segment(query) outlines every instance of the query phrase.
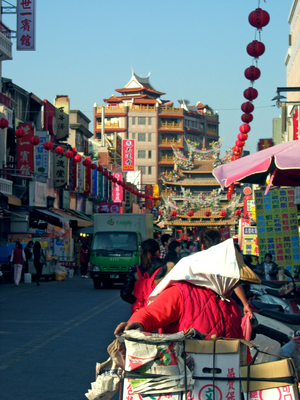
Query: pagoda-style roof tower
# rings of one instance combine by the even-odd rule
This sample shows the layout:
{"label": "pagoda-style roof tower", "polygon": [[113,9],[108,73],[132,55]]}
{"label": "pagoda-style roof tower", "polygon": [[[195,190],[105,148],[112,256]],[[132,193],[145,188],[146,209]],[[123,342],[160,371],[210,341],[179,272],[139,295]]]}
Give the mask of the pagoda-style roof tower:
{"label": "pagoda-style roof tower", "polygon": [[163,100],[159,97],[167,93],[157,91],[150,82],[150,72],[147,77],[143,78],[136,75],[132,69],[132,75],[130,80],[124,87],[119,89],[114,90],[122,95],[118,96],[113,95],[109,98],[103,100],[111,105],[115,105],[126,101],[130,101],[134,104],[156,104],[161,105],[166,103],[171,104],[168,100]]}

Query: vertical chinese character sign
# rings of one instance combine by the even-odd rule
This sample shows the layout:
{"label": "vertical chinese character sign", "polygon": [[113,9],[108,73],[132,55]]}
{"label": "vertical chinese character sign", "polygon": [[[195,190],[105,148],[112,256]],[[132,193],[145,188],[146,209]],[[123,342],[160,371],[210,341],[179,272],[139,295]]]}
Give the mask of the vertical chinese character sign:
{"label": "vertical chinese character sign", "polygon": [[[97,197],[98,191],[98,176],[97,169],[93,169],[91,175],[91,196],[96,197]],[[97,165],[95,162],[94,164],[97,166]]]}
{"label": "vertical chinese character sign", "polygon": [[[159,196],[159,186],[156,184],[151,186],[153,186],[153,197],[158,198]],[[154,208],[158,208],[159,202],[160,201],[156,200],[154,201],[153,202],[153,206]]]}
{"label": "vertical chinese character sign", "polygon": [[55,153],[54,156],[54,188],[62,188],[66,186],[68,181],[68,159],[62,155],[59,155]]}
{"label": "vertical chinese character sign", "polygon": [[36,177],[41,181],[45,183],[48,177],[49,159],[49,153],[48,151],[44,149],[43,145],[49,140],[49,136],[48,132],[42,131],[38,131],[37,133],[36,131],[36,136],[40,138],[40,143],[34,148],[35,155],[34,160],[35,158],[35,169]]}
{"label": "vertical chinese character sign", "polygon": [[56,108],[55,115],[56,120],[57,124],[57,129],[56,138],[57,140],[61,140],[67,138],[69,134],[69,112],[70,106],[68,96],[56,96],[54,103]]}
{"label": "vertical chinese character sign", "polygon": [[83,193],[84,189],[84,167],[83,163],[84,159],[83,159],[78,163],[77,164],[77,182],[76,191],[80,193]]}
{"label": "vertical chinese character sign", "polygon": [[[113,183],[113,202],[122,202],[123,200],[123,190],[122,186],[118,185],[117,183]],[[113,176],[115,178],[118,180],[122,181],[123,178],[121,173],[117,172],[118,173],[114,173]]]}
{"label": "vertical chinese character sign", "polygon": [[288,269],[292,274],[294,268],[298,269],[300,264],[299,238],[298,229],[297,209],[294,203],[295,188],[272,190],[265,196],[263,191],[255,191],[255,198],[258,238],[260,261],[264,261],[264,257],[266,253],[272,254],[274,260],[280,267]]}
{"label": "vertical chinese character sign", "polygon": [[[152,197],[153,195],[153,186],[151,184],[147,184],[145,187],[145,195],[148,196]],[[153,206],[153,201],[150,199],[145,199],[145,206],[147,209],[151,209]]]}
{"label": "vertical chinese character sign", "polygon": [[18,139],[17,144],[17,168],[19,171],[20,176],[26,177],[30,177],[34,171],[34,151],[33,146],[30,142],[30,138],[34,136],[34,131],[33,127],[31,123],[19,123],[19,127],[25,130],[25,134],[23,137]]}
{"label": "vertical chinese character sign", "polygon": [[35,49],[35,0],[17,0],[17,50],[21,50],[34,51]]}
{"label": "vertical chinese character sign", "polygon": [[135,144],[134,140],[131,140],[123,139],[122,144],[122,171],[134,171],[135,165]]}

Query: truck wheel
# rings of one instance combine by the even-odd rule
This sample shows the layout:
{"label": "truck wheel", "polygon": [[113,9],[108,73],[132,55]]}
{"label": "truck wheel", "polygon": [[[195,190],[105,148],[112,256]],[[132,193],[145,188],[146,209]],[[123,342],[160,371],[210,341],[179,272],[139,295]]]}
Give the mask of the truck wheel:
{"label": "truck wheel", "polygon": [[101,280],[96,278],[93,279],[94,284],[94,288],[96,289],[100,289],[101,287]]}

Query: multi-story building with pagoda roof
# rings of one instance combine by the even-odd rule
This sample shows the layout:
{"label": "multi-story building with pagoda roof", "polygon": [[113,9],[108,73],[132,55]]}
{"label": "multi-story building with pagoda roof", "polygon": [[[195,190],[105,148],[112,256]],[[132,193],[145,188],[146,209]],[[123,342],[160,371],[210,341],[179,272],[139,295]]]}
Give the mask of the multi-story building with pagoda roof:
{"label": "multi-story building with pagoda roof", "polygon": [[[182,100],[179,107],[174,107],[174,102],[160,98],[166,94],[155,89],[150,82],[149,75],[145,78],[139,77],[132,70],[132,75],[128,83],[122,89],[116,89],[117,94],[105,99],[106,106],[99,106],[95,103],[94,112],[94,138],[102,141],[102,135],[110,135],[116,132],[122,139],[135,139],[135,162],[136,168],[142,171],[144,184],[156,184],[161,182],[160,177],[162,173],[171,172],[174,168],[173,147],[187,156],[188,152],[186,141],[188,140],[209,146],[211,142],[219,140],[219,132],[218,128],[219,122],[218,114],[209,107],[204,105],[200,102],[194,106],[189,106],[187,101]],[[104,119],[104,127],[102,127],[103,111],[105,112]]]}

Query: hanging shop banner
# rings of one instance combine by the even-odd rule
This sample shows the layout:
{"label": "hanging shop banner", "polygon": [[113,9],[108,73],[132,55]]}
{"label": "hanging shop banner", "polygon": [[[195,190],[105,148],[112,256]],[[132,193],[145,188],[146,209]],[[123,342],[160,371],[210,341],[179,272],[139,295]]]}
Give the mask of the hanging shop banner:
{"label": "hanging shop banner", "polygon": [[88,165],[84,167],[84,190],[83,195],[88,196],[90,195],[91,187],[91,167],[92,166]]}
{"label": "hanging shop banner", "polygon": [[81,195],[77,194],[76,197],[76,211],[83,212],[84,214],[85,210],[85,197]]}
{"label": "hanging shop banner", "polygon": [[57,140],[61,140],[67,138],[69,134],[69,112],[70,106],[68,96],[56,96],[54,103],[56,109],[55,114],[55,116],[57,124],[57,129],[56,138]]}
{"label": "hanging shop banner", "polygon": [[69,167],[68,162],[69,160],[63,155],[61,155],[54,153],[54,188],[61,188],[66,186],[68,182],[68,171]]}
{"label": "hanging shop banner", "polygon": [[[153,186],[149,184],[148,183],[145,187],[145,192],[146,196],[154,197],[153,196]],[[150,199],[145,199],[145,207],[148,209],[152,209],[153,205],[153,201]]]}
{"label": "hanging shop banner", "polygon": [[103,202],[105,203],[101,203],[97,208],[97,212],[100,213],[98,212],[114,213],[112,214],[120,213],[121,207],[121,203],[111,203]]}
{"label": "hanging shop banner", "polygon": [[243,228],[250,225],[250,220],[245,218],[241,218],[239,219],[238,234],[238,243],[241,249],[243,248]]}
{"label": "hanging shop banner", "polygon": [[64,209],[69,209],[70,207],[70,191],[68,190],[63,190],[62,201],[63,210]]}
{"label": "hanging shop banner", "polygon": [[299,236],[298,229],[298,216],[297,209],[294,203],[295,195],[295,188],[279,189],[270,190],[266,196],[263,190],[255,191],[255,200],[257,223],[258,241],[260,262],[264,262],[264,257],[266,253],[272,254],[274,261],[281,267],[289,270],[293,274],[294,268],[298,269],[300,264]]}
{"label": "hanging shop banner", "polygon": [[[123,187],[117,184],[118,183],[113,183],[113,201],[116,202],[122,202],[123,200]],[[115,178],[118,180],[122,181],[123,179],[122,174],[118,172],[116,173],[114,173],[113,176]]]}
{"label": "hanging shop banner", "polygon": [[16,5],[17,9],[17,50],[21,50],[34,51],[35,49],[36,34],[35,29],[35,13],[36,9],[35,4],[35,0],[18,0]]}
{"label": "hanging shop banner", "polygon": [[73,156],[70,160],[69,158],[69,176],[67,190],[75,191],[76,190],[77,176],[77,164],[74,160],[74,158]]}
{"label": "hanging shop banner", "polygon": [[126,190],[125,193],[125,213],[129,213],[132,212],[132,193],[130,191]]}
{"label": "hanging shop banner", "polygon": [[[155,185],[152,185],[153,189],[153,197],[157,198],[158,196],[159,198],[159,187],[156,183]],[[159,203],[159,201],[157,200],[155,201],[153,201],[153,207],[156,208],[158,207]]]}
{"label": "hanging shop banner", "polygon": [[159,216],[159,211],[158,207],[153,207],[151,211],[151,212],[153,216],[153,221],[157,221]]}
{"label": "hanging shop banner", "polygon": [[[3,129],[0,128],[0,150],[1,148],[0,155],[0,164],[1,168],[5,165],[7,164],[7,128]],[[1,114],[1,117],[3,117],[3,114]]]}
{"label": "hanging shop banner", "polygon": [[69,228],[62,228],[49,224],[47,226],[46,232],[46,236],[50,237],[54,239],[54,247],[53,251],[55,256],[58,257],[59,261],[70,261],[71,257],[71,229]]}
{"label": "hanging shop banner", "polygon": [[[97,197],[97,193],[98,193],[97,189],[98,179],[98,174],[97,169],[95,169],[91,171],[91,196],[96,197]],[[97,165],[96,163],[93,164]]]}
{"label": "hanging shop banner", "polygon": [[104,178],[102,172],[99,172],[97,176],[98,176],[98,199],[100,199],[100,201],[103,197],[103,182]]}
{"label": "hanging shop banner", "polygon": [[20,241],[22,243],[20,244],[27,245],[32,239],[32,234],[9,234],[8,237],[8,244],[15,244],[16,241]]}
{"label": "hanging shop banner", "polygon": [[229,239],[231,237],[230,228],[229,226],[225,226],[227,227],[220,228],[220,232],[222,241],[225,240]]}
{"label": "hanging shop banner", "polygon": [[36,146],[34,146],[34,150],[35,158],[34,156],[35,164],[35,169],[36,177],[39,181],[46,182],[47,178],[48,178],[49,164],[49,152],[42,146],[49,140],[49,136],[48,132],[42,131],[37,131],[35,135],[40,138],[40,143]]}
{"label": "hanging shop banner", "polygon": [[294,112],[292,117],[293,119],[293,140],[299,140],[299,106],[297,107],[295,107]]}
{"label": "hanging shop banner", "polygon": [[257,227],[253,226],[247,226],[243,228],[243,244],[242,253],[245,255],[253,255],[257,256],[259,255],[258,248],[258,246]]}
{"label": "hanging shop banner", "polygon": [[25,135],[21,138],[17,139],[17,168],[19,171],[20,177],[29,177],[33,174],[34,170],[34,146],[30,143],[30,139],[34,136],[34,129],[32,123],[19,123],[18,127],[24,129]]}
{"label": "hanging shop banner", "polygon": [[122,171],[134,171],[135,165],[135,142],[136,141],[132,140],[123,139],[122,144]]}
{"label": "hanging shop banner", "polygon": [[78,193],[83,193],[84,189],[84,170],[85,168],[83,164],[84,159],[83,157],[79,163],[77,163],[77,184],[76,188]]}
{"label": "hanging shop banner", "polygon": [[[104,202],[108,200],[109,192],[109,181],[106,177],[104,180],[103,189],[103,200]],[[105,168],[104,170],[106,170]]]}
{"label": "hanging shop banner", "polygon": [[258,143],[258,151],[260,151],[271,147],[274,146],[274,143],[272,139],[260,139]]}

